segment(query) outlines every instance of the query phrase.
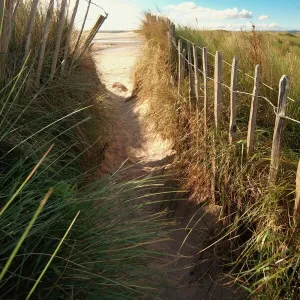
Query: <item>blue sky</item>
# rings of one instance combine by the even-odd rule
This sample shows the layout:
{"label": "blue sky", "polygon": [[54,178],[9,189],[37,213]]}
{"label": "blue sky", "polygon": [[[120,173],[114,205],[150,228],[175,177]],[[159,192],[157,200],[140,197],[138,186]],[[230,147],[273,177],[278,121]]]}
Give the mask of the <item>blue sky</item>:
{"label": "blue sky", "polygon": [[[96,3],[100,5],[110,14],[108,19],[103,27],[106,30],[117,30],[121,29],[125,30],[137,28],[142,16],[142,12],[148,10],[157,13],[159,8],[161,13],[171,18],[174,22],[183,25],[189,25],[202,28],[220,28],[232,30],[249,29],[253,23],[261,30],[283,30],[296,29],[300,30],[300,0],[291,0],[287,1],[279,0],[198,0],[191,1],[176,0],[92,0]],[[92,24],[99,13],[99,9],[97,10],[94,6],[89,16],[89,24]],[[85,9],[85,1],[82,1],[78,18],[79,23]]]}

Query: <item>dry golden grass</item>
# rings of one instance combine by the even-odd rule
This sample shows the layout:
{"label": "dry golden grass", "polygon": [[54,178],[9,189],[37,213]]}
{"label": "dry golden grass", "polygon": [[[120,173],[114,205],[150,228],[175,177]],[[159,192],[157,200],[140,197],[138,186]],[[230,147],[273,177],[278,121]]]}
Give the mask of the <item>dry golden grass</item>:
{"label": "dry golden grass", "polygon": [[[179,97],[176,84],[177,76],[177,54],[175,50],[170,57],[167,39],[168,20],[147,14],[140,30],[146,42],[135,72],[135,81],[139,99],[148,99],[151,109],[150,114],[160,132],[172,141],[177,156],[175,161],[181,172],[182,184],[189,188],[194,199],[199,202],[210,201],[215,195],[216,203],[222,207],[222,224],[228,226],[228,230],[217,237],[226,240],[229,235],[231,247],[229,255],[224,259],[232,268],[233,280],[240,283],[251,294],[262,299],[294,299],[299,289],[299,255],[296,251],[300,236],[299,230],[293,226],[292,217],[295,183],[295,168],[299,158],[294,150],[298,148],[297,124],[292,126],[285,138],[282,159],[282,166],[277,186],[268,187],[268,178],[274,118],[272,110],[266,103],[260,102],[255,156],[247,160],[245,155],[247,130],[250,107],[249,96],[238,96],[238,125],[239,129],[237,143],[230,146],[228,141],[229,115],[229,91],[223,88],[223,101],[221,129],[215,137],[213,127],[213,82],[209,82],[208,135],[204,133],[202,105],[193,99],[190,104],[188,98],[188,78],[184,83]],[[263,77],[268,84],[274,84],[273,77],[268,77],[270,73],[274,74],[274,66],[278,67],[277,72],[282,75],[286,70],[279,54],[282,49],[277,49],[275,44],[271,46],[272,60],[266,56],[265,43],[273,34],[255,33],[233,33],[217,31],[201,32],[186,28],[179,28],[174,37],[179,34],[202,46],[207,46],[211,52],[221,49],[224,59],[230,62],[234,55],[242,56],[240,67],[243,71],[251,74],[256,63],[262,63],[264,72]],[[253,81],[242,75],[239,81],[239,89],[252,93]],[[224,68],[224,81],[228,86],[230,82],[230,66]],[[274,92],[267,94],[276,105],[276,93],[279,78]],[[213,77],[213,58],[209,62],[209,76]],[[216,164],[215,183],[213,179],[213,160]],[[297,116],[298,110],[294,108],[290,112]],[[271,267],[279,261],[281,256],[279,268]],[[217,238],[212,235],[212,242]],[[261,93],[267,93],[264,88]],[[220,256],[225,255],[222,250]],[[293,95],[298,95],[296,90]]]}

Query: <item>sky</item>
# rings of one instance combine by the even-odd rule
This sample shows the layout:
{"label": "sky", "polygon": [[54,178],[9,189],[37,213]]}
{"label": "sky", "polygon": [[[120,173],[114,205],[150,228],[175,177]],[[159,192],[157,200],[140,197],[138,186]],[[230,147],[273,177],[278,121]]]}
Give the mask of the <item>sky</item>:
{"label": "sky", "polygon": [[[168,16],[175,24],[186,25],[198,28],[236,30],[249,30],[253,23],[258,30],[300,30],[300,0],[291,0],[287,1],[281,0],[196,0],[192,1],[174,0],[91,0],[96,4],[102,7],[109,14],[108,18],[104,24],[101,30],[126,30],[137,29],[143,17],[143,13],[150,10],[153,13]],[[96,20],[98,15],[104,11],[94,5],[92,5],[89,15],[86,28],[91,27]],[[86,0],[81,0],[78,15],[76,19],[77,26],[80,26],[86,10]]]}

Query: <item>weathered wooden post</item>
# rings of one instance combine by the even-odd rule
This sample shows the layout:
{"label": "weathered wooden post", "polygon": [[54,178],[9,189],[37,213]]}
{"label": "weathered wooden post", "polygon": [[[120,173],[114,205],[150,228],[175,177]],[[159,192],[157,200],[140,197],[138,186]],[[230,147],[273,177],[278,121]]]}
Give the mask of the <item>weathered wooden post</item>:
{"label": "weathered wooden post", "polygon": [[237,132],[236,117],[236,103],[237,95],[236,90],[237,92],[238,74],[238,58],[235,56],[233,59],[232,67],[231,80],[231,89],[230,94],[231,92],[230,99],[230,115],[229,136],[229,140],[231,144],[236,141]]}
{"label": "weathered wooden post", "polygon": [[[0,0],[0,40],[1,40],[3,28],[4,15],[5,9],[5,0]],[[1,44],[0,42],[0,46],[1,48]]]}
{"label": "weathered wooden post", "polygon": [[66,42],[65,44],[64,55],[62,64],[61,69],[61,73],[64,73],[66,64],[68,57],[69,51],[69,47],[71,39],[74,23],[78,8],[80,0],[76,0],[76,2],[73,10],[71,19],[69,25]]}
{"label": "weathered wooden post", "polygon": [[0,25],[1,23],[0,30],[0,81],[4,80],[5,78],[5,71],[7,54],[12,30],[13,22],[13,12],[15,1],[15,0],[6,1],[2,0],[0,2]]}
{"label": "weathered wooden post", "polygon": [[296,177],[296,197],[295,201],[293,217],[295,226],[300,226],[300,160],[299,162]]}
{"label": "weathered wooden post", "polygon": [[192,103],[192,98],[194,91],[193,73],[192,62],[191,46],[190,42],[187,42],[187,48],[188,60],[188,64],[189,82],[189,99],[190,111],[191,113]]}
{"label": "weathered wooden post", "polygon": [[279,89],[278,103],[275,124],[272,147],[271,160],[270,168],[269,181],[270,185],[276,184],[277,177],[279,169],[280,158],[281,146],[281,141],[284,129],[284,122],[286,110],[287,102],[287,94],[288,90],[289,82],[288,76],[284,75],[280,80]]}
{"label": "weathered wooden post", "polygon": [[100,16],[96,22],[93,28],[90,32],[85,42],[82,50],[78,58],[79,60],[85,54],[88,49],[92,44],[92,42],[96,35],[107,18],[108,16],[108,14],[105,15],[107,16],[100,15]]}
{"label": "weathered wooden post", "polygon": [[54,0],[51,0],[49,5],[48,9],[44,26],[43,35],[43,37],[40,51],[38,64],[36,76],[36,84],[39,84],[44,60],[45,51],[47,43],[48,37],[50,30],[50,25],[53,13],[54,7]]}
{"label": "weathered wooden post", "polygon": [[88,3],[87,9],[85,15],[80,32],[79,33],[75,46],[73,51],[71,60],[70,65],[69,74],[71,73],[74,61],[75,55],[76,51],[77,53],[77,47],[78,49],[81,38],[86,22],[90,8],[91,2],[91,0],[89,0]]}
{"label": "weathered wooden post", "polygon": [[251,105],[250,115],[248,127],[247,142],[247,156],[248,158],[252,156],[254,148],[255,135],[256,123],[257,115],[258,101],[260,82],[260,65],[256,65],[255,72],[253,93]]}
{"label": "weathered wooden post", "polygon": [[215,131],[217,132],[219,128],[221,115],[222,101],[222,59],[221,54],[218,50],[215,56],[215,70],[214,79],[215,85],[214,83],[215,97],[214,107],[215,125]]}
{"label": "weathered wooden post", "polygon": [[194,65],[194,74],[195,84],[194,82],[195,90],[195,95],[196,99],[197,107],[199,107],[200,101],[200,82],[199,65],[198,61],[199,57],[198,54],[198,49],[196,44],[194,44],[193,47]]}
{"label": "weathered wooden post", "polygon": [[33,0],[28,21],[27,23],[26,32],[26,40],[24,56],[23,61],[25,62],[29,53],[30,47],[32,30],[34,23],[35,17],[37,10],[38,0]]}
{"label": "weathered wooden post", "polygon": [[54,54],[53,55],[51,71],[50,76],[50,81],[53,80],[56,70],[57,66],[58,58],[60,50],[62,35],[64,27],[65,21],[65,17],[67,4],[67,0],[62,0],[61,5],[60,13],[59,18],[58,29],[56,41]]}
{"label": "weathered wooden post", "polygon": [[204,133],[206,136],[208,130],[207,123],[208,104],[208,77],[207,79],[208,73],[208,61],[207,52],[207,48],[204,47],[203,50],[202,56],[203,72],[204,90]]}
{"label": "weathered wooden post", "polygon": [[182,41],[179,37],[178,44],[178,98],[180,95],[181,85],[182,85],[184,78],[183,67],[182,50]]}
{"label": "weathered wooden post", "polygon": [[215,122],[213,138],[212,142],[213,144],[212,149],[213,153],[212,158],[212,177],[211,184],[212,200],[215,205],[216,201],[216,181],[217,159],[217,133],[219,128],[221,115],[222,101],[222,59],[221,55],[219,51],[217,51],[215,57],[214,83],[214,116]]}

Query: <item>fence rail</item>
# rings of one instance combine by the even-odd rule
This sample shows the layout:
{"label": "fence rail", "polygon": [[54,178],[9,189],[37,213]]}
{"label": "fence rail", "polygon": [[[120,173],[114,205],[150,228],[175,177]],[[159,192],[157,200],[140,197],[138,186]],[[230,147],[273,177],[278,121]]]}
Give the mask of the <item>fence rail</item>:
{"label": "fence rail", "polygon": [[[276,184],[280,166],[280,161],[282,141],[284,133],[284,125],[286,120],[300,124],[300,121],[292,118],[286,115],[287,101],[298,102],[288,96],[289,83],[289,79],[287,75],[283,75],[279,83],[278,103],[276,107],[267,97],[260,95],[260,87],[263,86],[272,91],[277,92],[274,88],[262,82],[261,81],[261,70],[260,65],[256,65],[254,77],[238,69],[238,58],[234,57],[232,64],[223,60],[220,52],[218,51],[214,54],[208,51],[206,47],[202,47],[179,35],[177,42],[174,36],[174,25],[170,24],[168,35],[169,39],[170,54],[176,49],[179,63],[178,74],[179,81],[178,86],[178,96],[181,96],[181,84],[184,80],[185,66],[188,68],[189,82],[189,103],[191,100],[191,95],[195,95],[198,103],[200,98],[199,90],[203,92],[204,103],[203,104],[204,132],[206,135],[208,128],[207,118],[208,110],[208,81],[212,81],[214,85],[214,128],[216,133],[219,130],[221,118],[222,96],[222,86],[230,91],[230,110],[229,143],[233,144],[236,140],[237,129],[236,114],[237,108],[236,106],[238,94],[251,96],[251,103],[247,138],[246,142],[247,150],[247,157],[251,158],[254,152],[257,113],[259,100],[264,100],[272,109],[275,115],[275,120],[271,153],[269,177],[269,185],[271,186]],[[297,172],[297,189],[293,217],[295,225],[300,225],[300,160]],[[240,72],[253,80],[253,94],[237,90],[237,81]],[[222,81],[222,65],[223,63],[231,67],[231,85],[229,86]],[[208,77],[208,55],[214,58],[215,62],[214,69],[214,78]],[[200,69],[198,63],[198,50],[202,51],[202,60],[203,70]],[[203,90],[199,85],[201,73],[203,84]],[[191,47],[193,50],[194,63],[190,54]],[[186,59],[184,42],[189,56]],[[212,160],[212,169],[215,169],[215,159]],[[212,181],[216,180],[214,173]],[[213,149],[214,153],[217,149]],[[214,194],[214,186],[212,190]],[[196,79],[193,82],[192,78]]]}

